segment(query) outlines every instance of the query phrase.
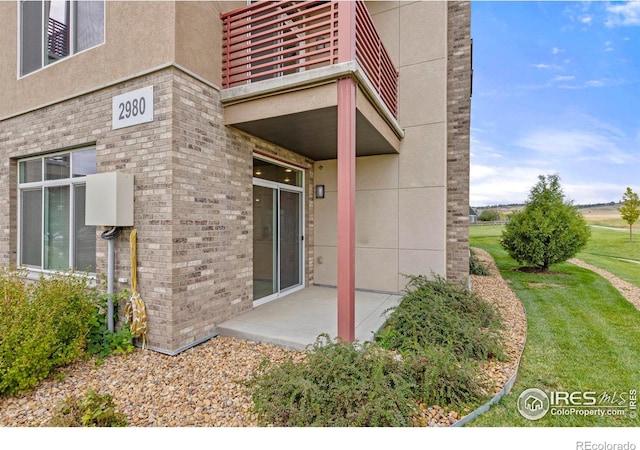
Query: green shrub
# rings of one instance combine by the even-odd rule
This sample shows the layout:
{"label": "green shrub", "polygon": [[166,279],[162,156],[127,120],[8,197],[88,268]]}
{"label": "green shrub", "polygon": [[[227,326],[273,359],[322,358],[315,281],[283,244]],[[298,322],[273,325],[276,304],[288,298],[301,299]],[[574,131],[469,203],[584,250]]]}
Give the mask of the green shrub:
{"label": "green shrub", "polygon": [[[130,330],[129,324],[123,324],[121,328],[112,333],[108,330],[107,321],[107,305],[109,294],[103,293],[97,293],[94,302],[94,307],[93,314],[89,323],[89,333],[87,339],[87,349],[89,354],[94,355],[100,358],[104,358],[112,354],[121,354],[131,352],[134,348],[132,343],[133,335]],[[128,291],[123,291],[118,294],[113,296],[114,312],[114,323],[117,322],[117,306],[119,302],[125,299],[128,295]]]}
{"label": "green shrub", "polygon": [[434,275],[434,279],[430,280],[425,276],[410,276],[406,294],[398,306],[391,309],[392,313],[387,320],[384,327],[376,337],[376,341],[385,348],[399,351],[404,354],[435,346],[445,348],[453,352],[458,359],[472,358],[479,360],[504,357],[503,346],[500,333],[501,321],[498,310],[461,286],[448,283],[441,277]]}
{"label": "green shrub", "polygon": [[499,211],[495,209],[485,209],[479,214],[478,219],[480,221],[498,221],[501,219],[501,215]]}
{"label": "green shrub", "polygon": [[371,345],[330,342],[328,336],[321,335],[305,359],[297,363],[291,360],[278,365],[267,363],[251,382],[253,390],[253,409],[262,425],[287,426],[332,426],[336,427],[357,426],[412,426],[418,405],[412,400],[415,387],[406,373],[405,363],[392,353]]}
{"label": "green shrub", "polygon": [[512,258],[522,264],[526,264],[542,270],[547,270],[551,265],[562,262],[576,255],[587,243],[590,233],[587,223],[576,207],[566,200],[557,175],[539,176],[539,182],[531,189],[529,197],[524,209],[513,213],[502,234],[501,244]]}
{"label": "green shrub", "polygon": [[381,332],[377,334],[373,343],[362,344],[332,343],[326,335],[320,336],[302,362],[288,361],[279,365],[266,362],[250,383],[254,405],[253,409],[261,425],[288,426],[412,426],[421,421],[420,406],[442,405],[464,407],[478,403],[487,397],[483,379],[478,378],[479,361],[504,356],[500,333],[501,321],[497,309],[459,286],[450,284],[435,275],[432,281],[423,276],[410,277],[408,290],[400,305],[394,309]]}
{"label": "green shrub", "polygon": [[44,276],[32,283],[26,282],[23,273],[14,270],[0,269],[0,395],[13,394],[30,390],[54,372],[56,368],[70,363],[85,355],[89,342],[89,353],[104,357],[112,351],[123,352],[133,348],[130,342],[131,334],[126,327],[118,333],[105,335],[101,331],[106,329],[104,308],[105,296],[95,287],[89,286],[87,278],[70,274],[61,273]]}
{"label": "green shrub", "polygon": [[57,406],[57,412],[46,425],[52,427],[124,427],[128,424],[126,416],[117,410],[112,397],[110,394],[100,394],[91,389],[89,389],[84,397],[79,398],[74,396],[67,398]]}
{"label": "green shrub", "polygon": [[416,387],[415,396],[422,403],[426,405],[447,405],[459,407],[464,405],[477,404],[486,397],[486,393],[477,377],[477,366],[468,360],[460,360],[448,349],[440,347],[428,347],[419,349],[407,356],[408,375],[413,381]]}
{"label": "green shrub", "polygon": [[478,258],[473,250],[470,250],[469,265],[469,270],[471,275],[488,276],[490,275],[490,271]]}
{"label": "green shrub", "polygon": [[55,367],[70,363],[83,354],[89,329],[89,323],[93,310],[92,293],[84,278],[61,274],[43,277],[37,282],[30,284],[25,282],[18,272],[3,270],[0,279],[0,285],[4,292],[0,315],[3,322],[0,328],[0,394],[10,394],[29,390],[42,380],[51,374]]}

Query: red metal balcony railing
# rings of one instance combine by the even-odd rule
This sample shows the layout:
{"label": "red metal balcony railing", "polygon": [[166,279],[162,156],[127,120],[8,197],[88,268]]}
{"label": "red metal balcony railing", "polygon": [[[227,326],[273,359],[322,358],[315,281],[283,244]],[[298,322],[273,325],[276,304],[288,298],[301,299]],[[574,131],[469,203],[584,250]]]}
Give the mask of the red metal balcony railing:
{"label": "red metal balcony railing", "polygon": [[[343,62],[338,57],[340,46],[351,45],[347,36],[339,36],[340,20],[347,20],[340,16],[339,2],[313,1],[261,1],[221,15],[223,23],[223,88],[230,88],[315,69]],[[356,30],[355,49],[356,59],[369,81],[392,114],[397,118],[397,91],[398,73],[382,43],[364,3],[358,1],[356,5]]]}
{"label": "red metal balcony railing", "polygon": [[377,92],[395,117],[397,118],[397,96],[398,72],[394,66],[380,38],[364,3],[358,1],[356,4],[356,59],[364,71]]}

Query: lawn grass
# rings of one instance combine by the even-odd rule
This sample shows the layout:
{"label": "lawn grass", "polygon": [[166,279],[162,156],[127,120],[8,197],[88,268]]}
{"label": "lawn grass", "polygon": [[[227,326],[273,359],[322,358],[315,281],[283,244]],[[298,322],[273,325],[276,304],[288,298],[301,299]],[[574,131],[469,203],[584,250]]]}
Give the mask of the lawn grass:
{"label": "lawn grass", "polygon": [[533,274],[512,270],[519,265],[509,257],[499,244],[502,227],[472,227],[470,241],[472,246],[485,249],[493,256],[501,272],[525,307],[528,325],[526,346],[521,362],[518,378],[511,393],[468,426],[544,426],[548,427],[617,426],[638,426],[640,421],[626,417],[608,417],[568,415],[562,416],[548,414],[540,420],[532,421],[523,418],[518,411],[516,404],[519,395],[528,388],[539,388],[548,393],[554,391],[594,391],[598,394],[628,392],[632,389],[640,390],[640,313],[615,290],[606,280],[592,272],[567,263],[552,266],[550,274]]}
{"label": "lawn grass", "polygon": [[[623,279],[639,287],[640,287],[640,232],[637,232],[633,241],[629,241],[629,236],[628,229],[623,231],[614,230],[595,227],[591,227],[592,235],[585,249],[577,255],[579,259],[610,272]],[[638,263],[620,260],[619,258],[638,261]]]}

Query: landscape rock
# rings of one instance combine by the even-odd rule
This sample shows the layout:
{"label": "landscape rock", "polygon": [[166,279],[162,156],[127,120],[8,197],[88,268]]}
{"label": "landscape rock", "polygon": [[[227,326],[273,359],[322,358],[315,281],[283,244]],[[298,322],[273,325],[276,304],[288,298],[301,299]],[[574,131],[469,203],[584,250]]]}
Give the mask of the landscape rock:
{"label": "landscape rock", "polygon": [[[101,394],[111,394],[118,409],[126,415],[130,427],[248,427],[257,426],[257,420],[250,412],[252,401],[246,383],[265,359],[279,362],[291,357],[297,360],[304,358],[304,353],[272,345],[223,337],[217,337],[174,356],[138,349],[129,354],[106,358],[101,366],[94,360],[80,361],[60,370],[62,375],[44,381],[29,393],[19,396],[0,397],[0,426],[9,427],[44,426],[56,411],[57,405],[69,396],[84,396],[90,387]],[[493,303],[500,309],[505,325],[504,332],[508,361],[490,361],[482,366],[482,376],[489,378],[492,392],[498,392],[515,371],[524,345],[526,330],[526,320],[523,307],[500,275],[491,257],[484,251],[474,250],[477,256],[491,271],[491,276],[472,276],[473,291],[482,298]],[[450,426],[471,411],[455,411],[442,405],[421,406],[422,416],[415,426]]]}

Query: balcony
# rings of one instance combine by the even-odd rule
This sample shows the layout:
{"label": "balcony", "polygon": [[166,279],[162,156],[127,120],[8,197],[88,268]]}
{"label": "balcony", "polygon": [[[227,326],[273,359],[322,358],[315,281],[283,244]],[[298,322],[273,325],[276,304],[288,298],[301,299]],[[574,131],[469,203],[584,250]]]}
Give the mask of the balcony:
{"label": "balcony", "polygon": [[403,133],[397,122],[397,97],[398,75],[363,2],[289,1],[274,2],[263,1],[220,15],[223,22],[222,101],[225,106],[225,124],[232,126],[316,160],[337,158],[337,80],[349,77],[356,80],[356,156],[397,153]]}

